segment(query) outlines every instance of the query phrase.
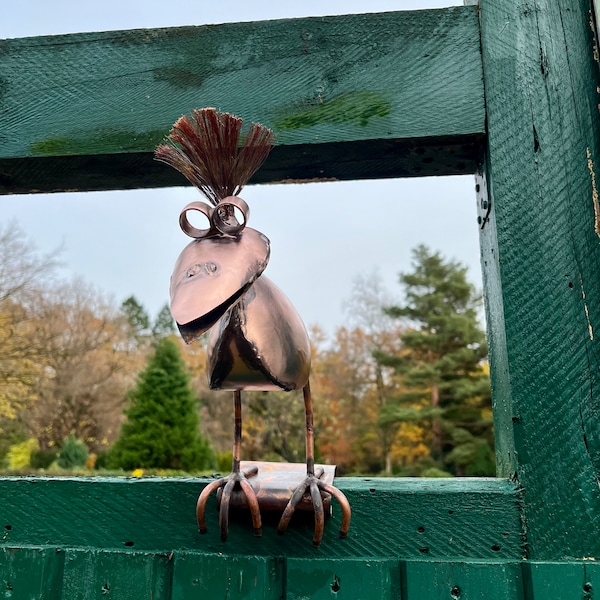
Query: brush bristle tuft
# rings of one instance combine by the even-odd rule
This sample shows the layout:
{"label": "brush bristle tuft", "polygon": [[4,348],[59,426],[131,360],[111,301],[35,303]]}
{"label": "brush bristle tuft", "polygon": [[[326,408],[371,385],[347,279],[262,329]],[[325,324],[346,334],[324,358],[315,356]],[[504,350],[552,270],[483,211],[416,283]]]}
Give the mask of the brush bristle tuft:
{"label": "brush bristle tuft", "polygon": [[236,196],[266,159],[274,143],[274,134],[270,129],[259,124],[252,123],[241,144],[242,119],[228,113],[221,113],[212,107],[193,111],[191,117],[183,116],[177,120],[165,142],[156,148],[155,158],[177,169],[214,205],[227,196]]}

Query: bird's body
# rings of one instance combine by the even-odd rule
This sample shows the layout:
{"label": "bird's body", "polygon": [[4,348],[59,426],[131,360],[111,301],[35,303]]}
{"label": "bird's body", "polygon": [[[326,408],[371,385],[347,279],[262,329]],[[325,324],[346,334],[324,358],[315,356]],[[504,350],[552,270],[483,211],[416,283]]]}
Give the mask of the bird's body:
{"label": "bird's body", "polygon": [[[261,535],[262,522],[257,497],[249,481],[256,471],[242,472],[240,467],[242,431],[241,395],[242,390],[303,390],[306,416],[306,477],[293,493],[279,522],[278,532],[285,531],[296,508],[305,494],[309,492],[315,514],[314,544],[318,546],[323,536],[324,512],[321,491],[335,497],[342,507],[341,538],[346,536],[350,523],[350,507],[346,498],[339,490],[321,480],[322,470],[315,473],[313,415],[309,381],[310,367],[310,343],[302,320],[291,303],[279,288],[262,274],[267,265],[270,253],[270,241],[261,233],[246,227],[249,215],[249,207],[237,194],[267,156],[273,142],[273,135],[267,128],[252,124],[242,146],[238,146],[242,120],[210,108],[193,112],[192,118],[181,117],[174,126],[167,143],[157,147],[156,158],[178,169],[212,202],[213,208],[202,202],[189,203],[180,214],[180,226],[184,232],[194,238],[178,258],[171,281],[171,311],[186,342],[190,343],[209,330],[207,357],[209,382],[212,389],[232,390],[234,403],[234,436],[232,474],[208,484],[197,501],[197,519],[200,532],[206,532],[205,508],[211,492],[221,489],[220,516],[221,539],[228,537],[228,516],[232,492],[238,487],[245,495],[256,535]],[[205,230],[191,226],[187,216],[190,211],[200,212],[208,219],[209,225]]]}

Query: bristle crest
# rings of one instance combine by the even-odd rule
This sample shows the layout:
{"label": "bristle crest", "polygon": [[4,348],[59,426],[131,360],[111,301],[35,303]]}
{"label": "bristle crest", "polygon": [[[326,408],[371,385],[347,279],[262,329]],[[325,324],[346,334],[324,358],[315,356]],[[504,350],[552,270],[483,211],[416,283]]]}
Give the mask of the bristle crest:
{"label": "bristle crest", "polygon": [[242,119],[228,113],[218,112],[215,108],[194,109],[190,117],[184,115],[175,122],[167,139],[155,149],[155,158],[177,169],[215,206],[224,197],[238,195],[243,187],[260,167],[267,157],[274,143],[274,134],[270,129],[259,124],[252,123],[240,145],[243,123]]}

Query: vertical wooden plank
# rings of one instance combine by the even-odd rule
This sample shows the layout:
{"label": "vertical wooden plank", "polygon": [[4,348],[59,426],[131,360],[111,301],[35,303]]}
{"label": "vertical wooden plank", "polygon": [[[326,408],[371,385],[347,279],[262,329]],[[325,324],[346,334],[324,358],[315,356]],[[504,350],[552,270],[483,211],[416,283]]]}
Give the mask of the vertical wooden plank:
{"label": "vertical wooden plank", "polygon": [[600,137],[597,57],[590,0],[482,0],[480,4],[481,30],[488,119],[488,146],[485,170],[487,189],[480,190],[482,264],[487,305],[493,385],[495,396],[500,476],[516,476],[525,489],[525,521],[530,558],[545,560],[573,557],[600,556],[600,429],[597,425],[600,411],[600,238],[597,167],[600,162]]}
{"label": "vertical wooden plank", "polygon": [[524,562],[523,567],[524,586],[527,600],[586,600],[586,580],[584,563],[579,562],[565,563]]}
{"label": "vertical wooden plank", "polygon": [[130,600],[140,598],[152,598],[152,600],[169,600],[170,596],[171,559],[169,555],[159,554],[82,549],[67,549],[65,553],[65,558],[62,595],[62,600],[107,600]]}
{"label": "vertical wooden plank", "polygon": [[64,558],[64,553],[55,548],[1,548],[0,553],[0,596],[14,600],[41,598],[45,600],[60,600]]}
{"label": "vertical wooden plank", "polygon": [[584,564],[585,579],[584,577],[582,600],[592,600],[600,596],[600,564],[596,562],[586,562]]}
{"label": "vertical wooden plank", "polygon": [[283,560],[278,558],[252,555],[232,555],[186,552],[175,554],[172,585],[172,600],[186,600],[205,598],[231,600],[246,598],[254,600],[279,600],[283,593]]}
{"label": "vertical wooden plank", "polygon": [[392,600],[400,597],[400,574],[398,561],[386,560],[329,559],[316,557],[305,559],[287,559],[286,593],[285,598],[289,600],[319,599],[356,600],[361,599]]}
{"label": "vertical wooden plank", "polygon": [[520,563],[506,562],[502,563],[482,562],[407,561],[402,564],[402,600],[473,600],[485,598],[485,600],[524,600]]}

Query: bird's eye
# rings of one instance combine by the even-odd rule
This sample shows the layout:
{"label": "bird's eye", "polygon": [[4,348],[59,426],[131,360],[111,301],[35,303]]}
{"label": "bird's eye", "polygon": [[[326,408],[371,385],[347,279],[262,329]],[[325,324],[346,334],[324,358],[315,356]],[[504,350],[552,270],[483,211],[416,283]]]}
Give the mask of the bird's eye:
{"label": "bird's eye", "polygon": [[219,271],[219,267],[216,263],[212,262],[207,262],[205,263],[198,263],[187,269],[185,273],[185,279],[189,279],[195,277],[214,276],[218,275]]}
{"label": "bird's eye", "polygon": [[202,267],[203,266],[199,264],[195,264],[186,271],[185,277],[188,278],[194,277],[196,275],[201,271]]}

